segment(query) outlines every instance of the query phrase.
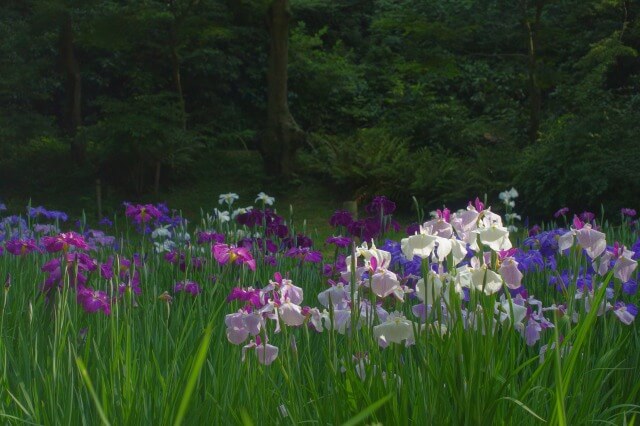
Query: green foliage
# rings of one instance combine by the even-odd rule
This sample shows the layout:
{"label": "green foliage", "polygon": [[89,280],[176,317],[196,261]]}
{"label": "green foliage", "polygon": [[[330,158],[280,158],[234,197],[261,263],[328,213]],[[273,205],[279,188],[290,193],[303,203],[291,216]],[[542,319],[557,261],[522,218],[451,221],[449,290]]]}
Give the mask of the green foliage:
{"label": "green foliage", "polygon": [[618,65],[627,58],[637,58],[636,50],[622,45],[617,32],[594,45],[575,65],[577,82],[558,88],[558,94],[572,110],[546,123],[541,141],[526,150],[521,160],[522,165],[516,179],[518,187],[523,189],[530,207],[550,211],[566,205],[576,209],[587,208],[597,209],[602,203],[614,208],[635,206],[637,202],[635,195],[640,189],[637,179],[637,173],[640,168],[640,148],[636,141],[640,126],[640,97],[638,91],[640,80],[630,75],[611,78]]}
{"label": "green foliage", "polygon": [[[525,200],[533,200],[528,213],[536,215],[563,203],[608,204],[632,203],[618,188],[622,176],[632,180],[635,161],[619,160],[621,152],[634,156],[640,69],[640,13],[636,3],[619,0],[566,0],[546,2],[407,0],[291,0],[291,19],[289,45],[289,107],[294,119],[313,139],[299,164],[311,164],[310,157],[320,155],[317,165],[335,158],[349,158],[356,163],[332,174],[317,166],[332,184],[348,185],[348,191],[390,190],[401,196],[415,195],[431,206],[459,201],[516,184]],[[43,159],[48,148],[33,141],[56,139],[61,145],[86,144],[89,163],[77,167],[123,189],[148,190],[159,160],[167,177],[203,175],[190,160],[200,149],[253,150],[259,145],[266,123],[266,78],[269,37],[265,22],[270,1],[160,0],[124,1],[34,0],[27,2],[9,0],[0,19],[0,151],[5,186],[15,183],[22,145],[41,146]],[[62,23],[69,22],[81,83],[81,129],[68,129],[70,86],[60,43]],[[538,140],[533,144],[529,132],[532,113],[531,94],[540,93]],[[378,153],[391,153],[385,164],[375,165]],[[535,62],[530,50],[530,36],[536,33]],[[356,153],[356,145],[367,144],[368,154]],[[401,141],[398,153],[388,148],[395,140]],[[51,158],[58,160],[60,152],[52,150]],[[567,182],[567,189],[560,189],[557,182]],[[598,172],[589,171],[592,164],[598,165]]]}
{"label": "green foliage", "polygon": [[408,157],[408,148],[406,140],[394,136],[384,129],[373,128],[360,130],[353,136],[338,136],[314,135],[311,142],[312,150],[305,158],[305,165],[311,171],[318,173],[328,173],[336,183],[342,187],[353,199],[366,194],[380,193],[391,194],[406,187],[410,178],[409,174],[397,172],[407,165]]}
{"label": "green foliage", "polygon": [[162,94],[151,96],[139,96],[123,101],[104,99],[99,102],[102,112],[103,119],[95,125],[87,128],[79,137],[89,141],[90,151],[95,167],[103,174],[115,180],[116,176],[108,176],[109,171],[126,169],[131,172],[130,178],[138,191],[143,189],[143,182],[147,169],[159,163],[168,165],[175,169],[188,167],[193,161],[198,149],[202,147],[192,133],[182,129],[181,124],[182,117],[179,103],[173,94]]}

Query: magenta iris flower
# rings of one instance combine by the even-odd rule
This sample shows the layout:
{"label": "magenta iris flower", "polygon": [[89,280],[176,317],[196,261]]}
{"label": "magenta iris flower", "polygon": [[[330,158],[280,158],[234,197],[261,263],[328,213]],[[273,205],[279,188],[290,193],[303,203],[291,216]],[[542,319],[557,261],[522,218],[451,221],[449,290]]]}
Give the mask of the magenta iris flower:
{"label": "magenta iris flower", "polygon": [[87,313],[92,313],[102,311],[105,315],[109,315],[111,312],[111,306],[109,297],[106,292],[84,287],[79,287],[77,290],[77,301]]}
{"label": "magenta iris flower", "polygon": [[255,289],[251,288],[247,289],[236,287],[232,289],[232,290],[226,300],[229,302],[236,300],[244,301],[251,305],[255,307],[260,308],[266,304],[266,302],[262,297],[260,289]]}
{"label": "magenta iris flower", "polygon": [[175,293],[183,292],[190,293],[193,297],[201,293],[201,288],[196,282],[192,281],[188,281],[184,280],[186,281],[181,281],[175,284],[173,289]]}
{"label": "magenta iris flower", "polygon": [[484,202],[483,204],[477,196],[473,203],[470,200],[469,204],[470,206],[474,206],[474,207],[478,213],[484,210]]}
{"label": "magenta iris flower", "polygon": [[436,212],[437,218],[442,219],[446,222],[450,223],[451,216],[451,212],[448,208],[444,207],[443,210],[437,209]]}
{"label": "magenta iris flower", "polygon": [[35,251],[39,251],[38,247],[34,239],[12,239],[5,243],[5,247],[8,252],[16,256],[24,256],[29,254]]}
{"label": "magenta iris flower", "polygon": [[142,204],[126,204],[126,208],[125,215],[131,219],[137,224],[146,223],[150,221],[160,219],[163,215],[161,211],[152,204],[140,205]]}
{"label": "magenta iris flower", "polygon": [[66,233],[62,233],[53,237],[43,237],[42,242],[44,245],[47,252],[52,253],[62,251],[67,252],[70,247],[75,247],[82,250],[87,250],[89,247],[84,238],[84,237],[72,231]]}
{"label": "magenta iris flower", "polygon": [[84,253],[75,252],[73,253],[67,253],[64,259],[64,264],[59,258],[55,258],[49,261],[42,266],[41,270],[48,274],[43,285],[41,290],[45,293],[49,293],[54,287],[61,288],[64,283],[65,274],[68,278],[69,286],[78,288],[84,286],[88,279],[88,274],[97,269],[97,261]]}
{"label": "magenta iris flower", "polygon": [[250,270],[255,271],[256,269],[256,261],[246,247],[236,247],[232,245],[222,244],[215,244],[212,248],[212,252],[216,260],[222,265],[229,263],[246,264]]}

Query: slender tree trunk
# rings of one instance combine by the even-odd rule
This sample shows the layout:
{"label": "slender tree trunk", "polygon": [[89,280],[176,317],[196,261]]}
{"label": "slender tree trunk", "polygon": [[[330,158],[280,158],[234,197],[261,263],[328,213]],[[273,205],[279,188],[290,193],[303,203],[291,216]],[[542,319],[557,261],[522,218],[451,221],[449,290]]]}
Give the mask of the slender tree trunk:
{"label": "slender tree trunk", "polygon": [[78,128],[82,125],[81,94],[81,77],[79,64],[74,51],[73,29],[71,17],[68,13],[65,17],[61,27],[60,40],[60,54],[65,75],[66,75],[66,104],[64,120],[64,127],[65,131],[70,138],[70,148],[73,161],[77,164],[83,164],[85,157],[85,145],[75,138]]}
{"label": "slender tree trunk", "polygon": [[176,24],[175,21],[171,23],[170,34],[170,43],[171,57],[172,75],[176,92],[178,96],[182,118],[181,116],[182,129],[186,131],[187,125],[186,107],[183,90],[181,79],[180,64],[180,59],[177,46]]}
{"label": "slender tree trunk", "polygon": [[528,72],[529,110],[530,108],[528,134],[530,143],[534,142],[538,139],[541,120],[542,95],[537,76],[538,64],[538,43],[541,17],[545,1],[543,0],[536,0],[535,7],[535,17],[532,23],[526,16],[526,1],[524,10],[525,16],[524,24],[527,31],[528,39]]}
{"label": "slender tree trunk", "polygon": [[267,129],[265,137],[262,139],[260,148],[267,174],[274,176],[287,176],[292,174],[295,153],[304,136],[304,134],[295,121],[289,110],[287,96],[288,92],[287,85],[288,47],[290,12],[290,5],[289,0],[273,0],[268,11],[268,27],[270,38],[270,47],[268,60],[267,87]]}

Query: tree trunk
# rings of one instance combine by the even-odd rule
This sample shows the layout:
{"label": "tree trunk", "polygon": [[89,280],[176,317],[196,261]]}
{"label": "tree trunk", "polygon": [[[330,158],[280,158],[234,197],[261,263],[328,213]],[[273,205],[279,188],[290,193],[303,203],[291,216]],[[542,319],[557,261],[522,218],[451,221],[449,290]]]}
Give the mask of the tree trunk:
{"label": "tree trunk", "polygon": [[289,22],[291,17],[289,0],[273,0],[268,11],[268,27],[270,38],[270,44],[267,79],[268,84],[267,115],[267,130],[260,147],[266,173],[272,176],[289,176],[293,171],[293,162],[296,150],[305,135],[295,121],[289,110],[287,96],[287,81]]}
{"label": "tree trunk", "polygon": [[529,110],[530,108],[528,134],[530,143],[534,143],[538,139],[541,120],[542,94],[537,78],[538,58],[537,54],[541,16],[544,6],[544,0],[537,0],[535,5],[536,9],[533,23],[526,16],[526,5],[524,10],[525,16],[524,26],[527,30],[528,40],[528,72]]}
{"label": "tree trunk", "polygon": [[66,75],[66,104],[65,113],[63,121],[64,130],[70,139],[70,145],[71,155],[74,162],[79,165],[83,163],[85,158],[85,145],[75,138],[78,128],[82,125],[81,94],[81,77],[79,64],[74,51],[73,29],[71,16],[67,14],[64,18],[61,28],[60,37],[60,54],[65,75]]}
{"label": "tree trunk", "polygon": [[181,112],[181,119],[182,129],[186,131],[187,125],[187,121],[186,108],[182,85],[180,69],[180,59],[178,53],[177,43],[176,26],[175,20],[171,23],[170,34],[170,42],[172,73],[175,89],[178,96]]}

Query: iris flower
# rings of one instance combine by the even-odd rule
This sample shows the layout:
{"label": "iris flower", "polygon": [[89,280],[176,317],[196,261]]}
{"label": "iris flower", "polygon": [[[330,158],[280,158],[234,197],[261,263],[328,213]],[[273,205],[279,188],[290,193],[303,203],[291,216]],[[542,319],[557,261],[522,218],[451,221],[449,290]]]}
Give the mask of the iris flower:
{"label": "iris flower", "polygon": [[374,337],[380,346],[384,348],[391,343],[395,343],[399,344],[404,341],[407,347],[415,342],[414,331],[416,325],[401,314],[397,312],[393,312],[387,317],[386,321],[379,325],[373,327],[373,331]]}
{"label": "iris flower", "polygon": [[38,247],[34,239],[13,239],[5,242],[5,247],[8,252],[16,256],[24,256],[29,254],[35,251],[39,251]]}
{"label": "iris flower", "polygon": [[260,192],[255,200],[255,202],[261,201],[264,205],[268,205],[270,206],[274,204],[275,200],[275,198],[269,196],[263,192]]}
{"label": "iris flower", "polygon": [[140,205],[142,204],[132,204],[126,203],[126,208],[125,215],[133,220],[137,224],[146,223],[153,220],[159,220],[162,216],[162,212],[152,204]]}
{"label": "iris flower", "polygon": [[87,250],[89,247],[83,236],[72,231],[66,233],[62,233],[53,237],[43,237],[42,242],[44,245],[47,252],[52,253],[62,251],[66,253],[71,246],[81,250]]}
{"label": "iris flower", "polygon": [[232,205],[234,201],[239,199],[239,195],[234,193],[227,193],[225,194],[220,194],[219,197],[219,204],[221,204],[225,203],[229,206],[231,206]]}
{"label": "iris flower", "polygon": [[231,245],[217,243],[212,248],[212,252],[216,260],[222,265],[229,263],[246,264],[250,270],[255,271],[256,269],[256,262],[255,260],[247,248],[243,247],[238,247]]}
{"label": "iris flower", "polygon": [[111,312],[111,308],[109,296],[103,291],[90,289],[92,288],[79,287],[77,291],[77,301],[87,313],[93,313],[101,310],[105,315],[109,315]]}
{"label": "iris flower", "polygon": [[198,295],[202,291],[200,287],[197,283],[193,281],[189,281],[185,280],[186,281],[181,281],[175,284],[174,289],[173,289],[175,293],[184,292],[189,293],[193,296]]}

